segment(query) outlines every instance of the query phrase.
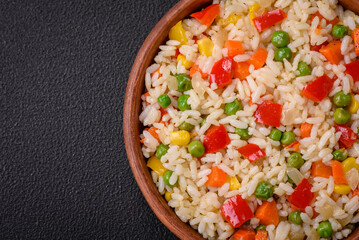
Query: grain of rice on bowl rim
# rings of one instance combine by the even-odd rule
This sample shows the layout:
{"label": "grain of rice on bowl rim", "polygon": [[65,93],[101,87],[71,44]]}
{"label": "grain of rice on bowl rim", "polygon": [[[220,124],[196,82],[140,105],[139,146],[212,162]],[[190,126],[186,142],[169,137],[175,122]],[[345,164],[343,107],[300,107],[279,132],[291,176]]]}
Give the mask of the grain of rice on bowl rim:
{"label": "grain of rice on bowl rim", "polygon": [[145,128],[141,135],[142,149],[155,184],[181,220],[188,223],[207,239],[318,239],[322,238],[343,239],[351,233],[359,219],[359,145],[358,139],[359,116],[358,112],[359,104],[359,28],[359,17],[352,12],[344,9],[334,0],[311,1],[307,0],[242,0],[222,1],[214,0],[212,5],[178,22],[170,31],[168,42],[160,47],[154,62],[147,70],[145,78],[146,93],[142,97],[142,112],[139,117]]}

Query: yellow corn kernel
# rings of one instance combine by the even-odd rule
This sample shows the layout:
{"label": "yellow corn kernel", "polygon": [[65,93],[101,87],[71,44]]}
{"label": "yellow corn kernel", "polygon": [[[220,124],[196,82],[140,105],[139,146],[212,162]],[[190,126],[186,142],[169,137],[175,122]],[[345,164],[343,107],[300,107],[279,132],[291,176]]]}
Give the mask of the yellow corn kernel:
{"label": "yellow corn kernel", "polygon": [[171,28],[169,32],[169,39],[172,40],[176,40],[180,42],[182,46],[188,43],[188,41],[187,37],[185,33],[185,30],[182,25],[182,21],[179,21],[176,25]]}
{"label": "yellow corn kernel", "polygon": [[182,146],[187,145],[190,141],[190,134],[189,132],[184,130],[180,130],[180,131],[171,132],[170,135],[170,143],[176,145]]}
{"label": "yellow corn kernel", "polygon": [[213,55],[212,54],[212,53],[214,45],[212,41],[207,37],[203,37],[203,38],[197,41],[198,46],[200,54],[208,57]]}
{"label": "yellow corn kernel", "polygon": [[353,114],[357,113],[357,112],[359,108],[359,102],[355,99],[353,94],[351,94],[351,103],[348,108],[349,111]]}
{"label": "yellow corn kernel", "polygon": [[167,192],[166,190],[165,197],[165,198],[167,202],[171,200],[172,199],[171,196],[172,192]]}
{"label": "yellow corn kernel", "polygon": [[160,176],[162,176],[167,170],[163,165],[161,161],[155,156],[152,156],[147,162],[147,167],[151,168],[154,171]]}
{"label": "yellow corn kernel", "polygon": [[190,61],[188,61],[184,55],[180,54],[177,57],[177,62],[182,61],[182,65],[187,69],[190,69],[193,65],[194,63]]}
{"label": "yellow corn kernel", "polygon": [[231,14],[225,19],[221,18],[218,20],[218,24],[225,27],[229,25],[231,23],[235,25],[237,22],[241,17],[240,15],[232,14]]}
{"label": "yellow corn kernel", "polygon": [[359,166],[356,162],[356,159],[352,157],[350,157],[348,158],[342,162],[343,172],[346,173],[352,169],[353,168],[355,168],[359,170]]}
{"label": "yellow corn kernel", "polygon": [[345,195],[350,193],[351,191],[351,187],[348,185],[335,185],[334,188],[334,192],[339,193],[337,194]]}
{"label": "yellow corn kernel", "polygon": [[230,183],[229,189],[230,191],[239,189],[241,186],[241,185],[238,180],[236,176],[232,177],[230,177],[228,181],[229,185]]}
{"label": "yellow corn kernel", "polygon": [[252,5],[249,10],[249,16],[251,24],[254,25],[253,20],[256,17],[255,12],[256,12],[261,8],[259,4],[257,3],[256,3]]}

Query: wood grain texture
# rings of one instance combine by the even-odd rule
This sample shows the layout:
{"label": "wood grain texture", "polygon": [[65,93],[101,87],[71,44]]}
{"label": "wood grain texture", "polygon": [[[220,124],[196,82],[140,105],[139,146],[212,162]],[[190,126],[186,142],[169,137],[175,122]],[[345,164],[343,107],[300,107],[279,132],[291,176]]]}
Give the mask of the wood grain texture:
{"label": "wood grain texture", "polygon": [[349,9],[356,13],[357,14],[359,14],[359,0],[339,0],[340,3],[344,8]]}
{"label": "wood grain texture", "polygon": [[[141,98],[144,88],[144,80],[147,67],[152,63],[154,58],[158,51],[158,47],[166,41],[170,28],[180,20],[186,17],[191,13],[197,10],[201,7],[210,4],[211,0],[182,0],[171,9],[160,21],[151,32],[140,49],[132,68],[127,85],[124,107],[123,122],[123,127],[126,149],[128,157],[133,173],[142,192],[148,203],[162,223],[166,225],[175,235],[182,239],[203,239],[201,235],[189,225],[180,220],[164,199],[153,182],[141,150],[141,145],[139,140],[140,130],[143,128],[139,120],[139,116],[141,109]],[[351,240],[359,240],[359,229],[356,229],[354,233],[347,239]]]}

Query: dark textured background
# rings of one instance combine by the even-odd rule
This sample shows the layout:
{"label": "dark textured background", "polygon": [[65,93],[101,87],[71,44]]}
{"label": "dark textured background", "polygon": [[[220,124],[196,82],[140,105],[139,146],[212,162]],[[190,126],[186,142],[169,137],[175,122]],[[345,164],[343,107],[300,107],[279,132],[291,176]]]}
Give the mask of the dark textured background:
{"label": "dark textured background", "polygon": [[178,0],[172,0],[72,1],[58,0],[48,1],[0,0],[0,149],[0,239],[177,239],[156,217],[145,201],[134,179],[126,157],[122,134],[122,107],[127,79],[134,59],[143,41],[155,24]]}

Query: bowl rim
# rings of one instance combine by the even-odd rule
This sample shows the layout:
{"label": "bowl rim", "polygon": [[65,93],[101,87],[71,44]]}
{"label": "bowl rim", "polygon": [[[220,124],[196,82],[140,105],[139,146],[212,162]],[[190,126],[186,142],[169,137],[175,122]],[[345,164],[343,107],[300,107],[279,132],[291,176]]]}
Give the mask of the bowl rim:
{"label": "bowl rim", "polygon": [[167,39],[168,33],[171,27],[194,11],[207,4],[211,3],[213,0],[181,0],[168,11],[155,26],[147,37],[140,49],[133,64],[127,83],[123,113],[123,131],[127,155],[133,174],[140,189],[147,202],[160,221],[173,233],[181,239],[194,239],[198,240],[203,238],[199,233],[188,224],[181,221],[172,208],[168,204],[159,192],[152,179],[141,150],[141,145],[139,139],[141,125],[139,121],[139,116],[141,108],[141,96],[145,85],[144,80],[147,67],[153,62],[153,59],[158,52],[159,46]]}
{"label": "bowl rim", "polygon": [[[167,39],[168,33],[171,27],[197,9],[212,2],[212,0],[180,0],[177,4],[172,7],[160,20],[151,31],[143,43],[135,59],[128,79],[127,84],[123,109],[123,133],[128,160],[133,174],[140,189],[147,202],[160,221],[173,233],[180,239],[194,239],[199,240],[204,238],[199,233],[188,224],[180,220],[173,209],[167,203],[164,198],[159,192],[153,181],[143,156],[139,139],[141,124],[139,120],[139,116],[141,108],[141,96],[145,85],[144,80],[147,67],[153,62],[153,59],[158,52],[159,46]],[[356,228],[347,239],[354,240],[359,240],[359,228]]]}

